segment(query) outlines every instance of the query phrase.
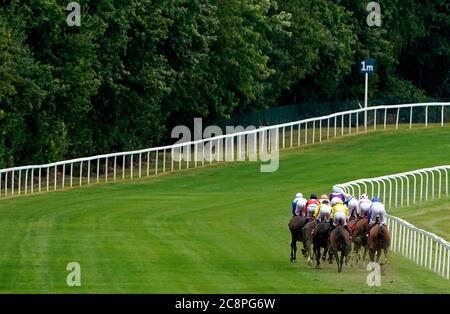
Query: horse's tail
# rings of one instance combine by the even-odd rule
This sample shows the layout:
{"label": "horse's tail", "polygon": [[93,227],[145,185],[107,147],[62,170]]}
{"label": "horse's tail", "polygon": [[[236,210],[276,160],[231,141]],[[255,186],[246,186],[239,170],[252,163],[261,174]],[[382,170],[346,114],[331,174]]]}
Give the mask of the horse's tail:
{"label": "horse's tail", "polygon": [[341,228],[336,228],[336,237],[339,244],[340,242],[342,252],[344,252],[344,254],[347,254],[348,251],[347,242],[343,233],[342,232]]}
{"label": "horse's tail", "polygon": [[383,247],[385,240],[386,237],[384,229],[382,225],[379,225],[378,228],[377,232],[377,236],[376,240],[378,245],[376,246],[380,247]]}

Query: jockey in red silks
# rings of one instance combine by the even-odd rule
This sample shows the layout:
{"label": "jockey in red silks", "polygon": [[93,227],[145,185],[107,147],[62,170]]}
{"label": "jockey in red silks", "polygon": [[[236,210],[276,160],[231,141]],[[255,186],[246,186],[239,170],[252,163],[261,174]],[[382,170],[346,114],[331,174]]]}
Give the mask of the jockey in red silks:
{"label": "jockey in red silks", "polygon": [[309,219],[314,219],[314,214],[315,212],[321,204],[321,203],[318,198],[317,194],[313,193],[312,195],[311,193],[310,199],[307,201],[304,212],[305,216]]}

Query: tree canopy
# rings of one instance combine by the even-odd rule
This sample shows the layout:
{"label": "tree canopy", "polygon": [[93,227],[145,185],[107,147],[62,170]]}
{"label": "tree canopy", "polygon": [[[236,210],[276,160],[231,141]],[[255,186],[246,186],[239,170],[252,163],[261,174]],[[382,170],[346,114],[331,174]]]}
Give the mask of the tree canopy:
{"label": "tree canopy", "polygon": [[80,27],[71,27],[66,24],[68,0],[4,0],[0,5],[0,168],[28,163],[40,163],[69,158],[157,145],[167,141],[172,126],[189,123],[195,117],[203,117],[212,122],[236,112],[243,112],[296,103],[361,99],[363,82],[358,71],[359,62],[369,56],[377,60],[377,70],[371,81],[370,96],[376,98],[391,97],[399,101],[449,98],[450,87],[450,9],[446,0],[421,1],[409,0],[380,0],[382,23],[381,27],[368,27],[366,3],[358,0],[128,0],[80,0],[82,14]]}

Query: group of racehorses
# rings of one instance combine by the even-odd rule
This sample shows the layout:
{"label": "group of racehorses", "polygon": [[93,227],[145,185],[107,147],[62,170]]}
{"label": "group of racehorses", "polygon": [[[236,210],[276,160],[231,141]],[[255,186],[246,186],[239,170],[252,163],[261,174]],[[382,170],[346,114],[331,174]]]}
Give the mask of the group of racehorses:
{"label": "group of racehorses", "polygon": [[362,258],[364,262],[368,251],[370,260],[374,262],[376,256],[376,262],[379,262],[382,251],[385,257],[385,264],[387,261],[387,256],[390,245],[391,238],[390,233],[386,225],[378,223],[369,230],[369,222],[367,217],[351,217],[348,222],[352,235],[340,225],[336,226],[333,231],[330,221],[319,221],[313,218],[308,218],[300,215],[298,216],[293,216],[288,225],[292,236],[291,247],[291,262],[296,262],[297,245],[297,241],[302,242],[303,246],[302,253],[311,266],[313,254],[316,260],[316,268],[320,269],[321,259],[321,249],[323,249],[322,261],[325,261],[328,252],[328,261],[331,265],[334,256],[338,267],[338,272],[341,272],[344,264],[348,266],[353,243],[354,249],[354,257],[357,266],[361,260],[361,248],[365,249]]}

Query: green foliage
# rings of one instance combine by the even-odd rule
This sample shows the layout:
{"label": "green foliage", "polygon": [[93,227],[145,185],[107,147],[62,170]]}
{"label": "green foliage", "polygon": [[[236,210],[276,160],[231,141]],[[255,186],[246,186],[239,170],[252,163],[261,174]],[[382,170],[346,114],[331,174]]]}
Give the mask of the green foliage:
{"label": "green foliage", "polygon": [[382,12],[382,26],[369,28],[366,23],[366,3],[356,0],[262,0],[115,0],[79,1],[82,9],[82,27],[69,27],[66,23],[68,0],[8,0],[0,4],[0,167],[29,163],[36,163],[100,153],[139,148],[169,142],[169,130],[175,125],[190,123],[193,117],[204,117],[213,123],[236,113],[295,103],[361,99],[364,82],[357,70],[360,61],[370,55],[377,60],[377,72],[371,79],[370,98],[390,97],[402,101],[449,97],[450,83],[449,8],[445,0],[423,2],[411,0],[380,1]]}

